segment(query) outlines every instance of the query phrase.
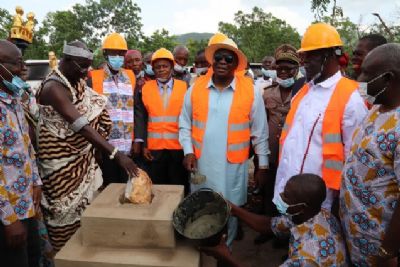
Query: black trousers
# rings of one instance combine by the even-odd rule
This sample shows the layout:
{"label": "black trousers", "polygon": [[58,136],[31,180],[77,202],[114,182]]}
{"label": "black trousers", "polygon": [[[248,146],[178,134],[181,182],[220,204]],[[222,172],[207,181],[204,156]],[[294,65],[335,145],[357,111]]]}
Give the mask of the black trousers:
{"label": "black trousers", "polygon": [[26,244],[22,247],[17,249],[12,249],[7,247],[5,233],[3,224],[0,227],[0,265],[6,267],[38,267],[40,258],[40,241],[38,225],[37,221],[33,218],[29,218],[21,221],[25,228],[27,233],[27,240]]}
{"label": "black trousers", "polygon": [[189,188],[188,177],[188,173],[183,164],[184,155],[183,150],[152,150],[151,153],[153,157],[152,161],[148,163],[149,176],[150,176],[154,184],[160,184],[183,185],[185,188],[185,193],[187,193]]}
{"label": "black trousers", "polygon": [[113,160],[109,159],[109,155],[105,154],[103,154],[102,158],[102,162],[100,165],[103,175],[103,187],[105,187],[111,183],[126,183],[128,180],[128,175],[126,171],[122,168]]}

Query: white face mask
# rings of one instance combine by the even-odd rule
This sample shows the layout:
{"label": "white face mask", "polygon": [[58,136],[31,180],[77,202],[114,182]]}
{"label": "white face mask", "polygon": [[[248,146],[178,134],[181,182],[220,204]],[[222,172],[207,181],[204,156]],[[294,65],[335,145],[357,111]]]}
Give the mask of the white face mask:
{"label": "white face mask", "polygon": [[369,95],[368,92],[368,84],[369,84],[375,81],[383,76],[387,74],[387,72],[385,72],[372,79],[368,82],[359,82],[359,91],[360,95],[364,98],[367,103],[371,105],[374,105],[375,102],[377,97],[383,93],[387,88],[388,87],[385,87],[377,93],[374,95]]}
{"label": "white face mask", "polygon": [[169,81],[171,77],[167,77],[169,78],[157,78],[157,82],[158,81],[161,83],[165,83]]}
{"label": "white face mask", "polygon": [[267,70],[263,68],[261,70],[264,76],[268,77],[272,79],[275,79],[277,77],[277,73],[276,70]]}
{"label": "white face mask", "polygon": [[195,68],[195,72],[197,75],[201,75],[206,73],[208,71],[208,67],[205,67],[201,68]]}
{"label": "white face mask", "polygon": [[293,77],[286,79],[281,79],[278,77],[277,76],[276,81],[277,83],[284,88],[288,88],[292,86],[295,82],[295,81]]}
{"label": "white face mask", "polygon": [[175,64],[174,66],[174,70],[179,73],[184,73],[186,69],[186,68],[178,64]]}

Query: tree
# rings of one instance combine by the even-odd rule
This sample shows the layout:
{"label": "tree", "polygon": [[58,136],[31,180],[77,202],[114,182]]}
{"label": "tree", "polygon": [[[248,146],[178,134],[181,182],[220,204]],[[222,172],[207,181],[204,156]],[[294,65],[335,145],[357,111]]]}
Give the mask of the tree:
{"label": "tree", "polygon": [[132,0],[100,0],[99,2],[92,0],[86,0],[86,4],[84,5],[77,4],[73,6],[73,10],[82,25],[84,39],[88,44],[92,48],[98,47],[104,37],[109,33],[116,32],[123,34],[131,42],[138,42],[141,38],[143,34],[141,30],[142,26],[140,15],[141,10],[137,4],[132,2]]}
{"label": "tree", "polygon": [[315,19],[318,21],[321,21],[324,16],[324,12],[325,14],[328,10],[328,5],[329,5],[331,1],[329,0],[311,0],[311,11],[314,12]]}
{"label": "tree", "polygon": [[11,15],[6,9],[0,8],[0,39],[4,39],[8,38],[10,30],[12,26],[12,17]]}
{"label": "tree", "polygon": [[141,53],[153,52],[162,47],[163,47],[171,51],[172,51],[175,46],[177,45],[176,38],[175,36],[171,35],[170,36],[168,31],[164,29],[160,29],[162,30],[157,30],[149,37],[144,36],[142,42],[140,42],[138,48],[143,52]]}
{"label": "tree", "polygon": [[270,13],[266,13],[260,8],[254,6],[252,13],[246,14],[239,10],[235,15],[234,24],[222,22],[219,22],[219,29],[221,32],[226,34],[235,41],[248,58],[249,62],[260,62],[265,55],[273,55],[276,48],[280,45],[286,43],[299,48],[300,38],[298,32],[284,21],[275,17]]}
{"label": "tree", "polygon": [[82,24],[82,20],[73,12],[68,10],[69,11],[60,11],[52,12],[48,13],[43,22],[42,26],[39,31],[48,38],[48,49],[55,52],[59,57],[62,49],[64,42],[69,42],[75,40],[80,40],[85,39],[84,32]]}
{"label": "tree", "polygon": [[196,40],[188,39],[186,45],[189,50],[189,64],[192,64],[196,55],[199,50],[204,49],[206,48],[208,44],[208,40],[201,39],[200,41]]}

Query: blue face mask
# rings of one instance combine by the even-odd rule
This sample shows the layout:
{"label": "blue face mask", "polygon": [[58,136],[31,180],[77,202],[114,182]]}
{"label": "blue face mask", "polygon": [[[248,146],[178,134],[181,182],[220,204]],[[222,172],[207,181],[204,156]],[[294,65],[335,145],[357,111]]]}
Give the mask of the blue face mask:
{"label": "blue face mask", "polygon": [[278,198],[276,204],[275,202],[276,207],[280,214],[285,215],[291,217],[298,215],[304,212],[302,211],[298,212],[294,214],[291,214],[286,211],[291,207],[294,207],[302,205],[306,207],[308,205],[305,203],[301,203],[290,205],[283,201],[281,194],[278,194]]}
{"label": "blue face mask", "polygon": [[306,77],[306,70],[304,66],[300,66],[302,67],[299,67],[299,72],[303,75],[301,76]]}
{"label": "blue face mask", "polygon": [[291,78],[285,79],[281,79],[277,77],[276,80],[277,83],[284,88],[288,88],[292,86],[293,85],[295,81],[293,77]]}
{"label": "blue face mask", "polygon": [[268,77],[272,79],[275,79],[277,76],[276,70],[267,70],[263,68],[261,70],[264,76]]}
{"label": "blue face mask", "polygon": [[154,76],[155,74],[153,70],[151,65],[149,64],[145,64],[145,66],[144,70],[146,74],[150,76]]}
{"label": "blue face mask", "polygon": [[120,70],[124,63],[124,57],[122,56],[118,56],[119,55],[115,56],[108,56],[108,62],[111,68],[116,71]]}
{"label": "blue face mask", "polygon": [[0,77],[4,80],[2,81],[5,86],[16,95],[20,97],[23,93],[25,91],[29,92],[30,85],[22,80],[19,76],[14,76],[5,66],[0,63],[0,64],[9,74],[13,76],[12,81],[10,82],[5,79],[0,74]]}

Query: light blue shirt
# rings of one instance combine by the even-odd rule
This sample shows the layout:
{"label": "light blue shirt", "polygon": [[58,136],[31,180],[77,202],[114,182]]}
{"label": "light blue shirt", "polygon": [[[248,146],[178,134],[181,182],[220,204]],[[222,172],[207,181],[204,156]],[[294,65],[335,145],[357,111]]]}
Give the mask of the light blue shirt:
{"label": "light blue shirt", "polygon": [[[221,91],[216,88],[212,80],[208,83],[209,93],[208,117],[204,136],[201,156],[198,160],[198,171],[206,176],[206,182],[199,185],[191,185],[192,191],[207,187],[223,194],[225,198],[237,205],[242,205],[246,202],[247,198],[248,160],[240,164],[235,164],[227,162],[227,138],[228,120],[236,83],[234,79],[229,86]],[[268,147],[268,132],[267,119],[263,100],[260,91],[254,89],[254,101],[252,107],[250,116],[251,142],[258,157],[260,166],[267,166],[269,150]],[[191,99],[192,87],[190,87],[185,96],[184,102],[179,120],[179,139],[185,154],[194,153],[191,136],[192,118],[192,106]]]}
{"label": "light blue shirt", "polygon": [[[167,84],[167,90],[168,100],[172,92],[173,86],[173,78],[172,78],[166,83],[165,84],[166,86]],[[164,84],[160,82],[158,80],[157,83],[160,94],[161,97],[163,94],[163,86]]]}

